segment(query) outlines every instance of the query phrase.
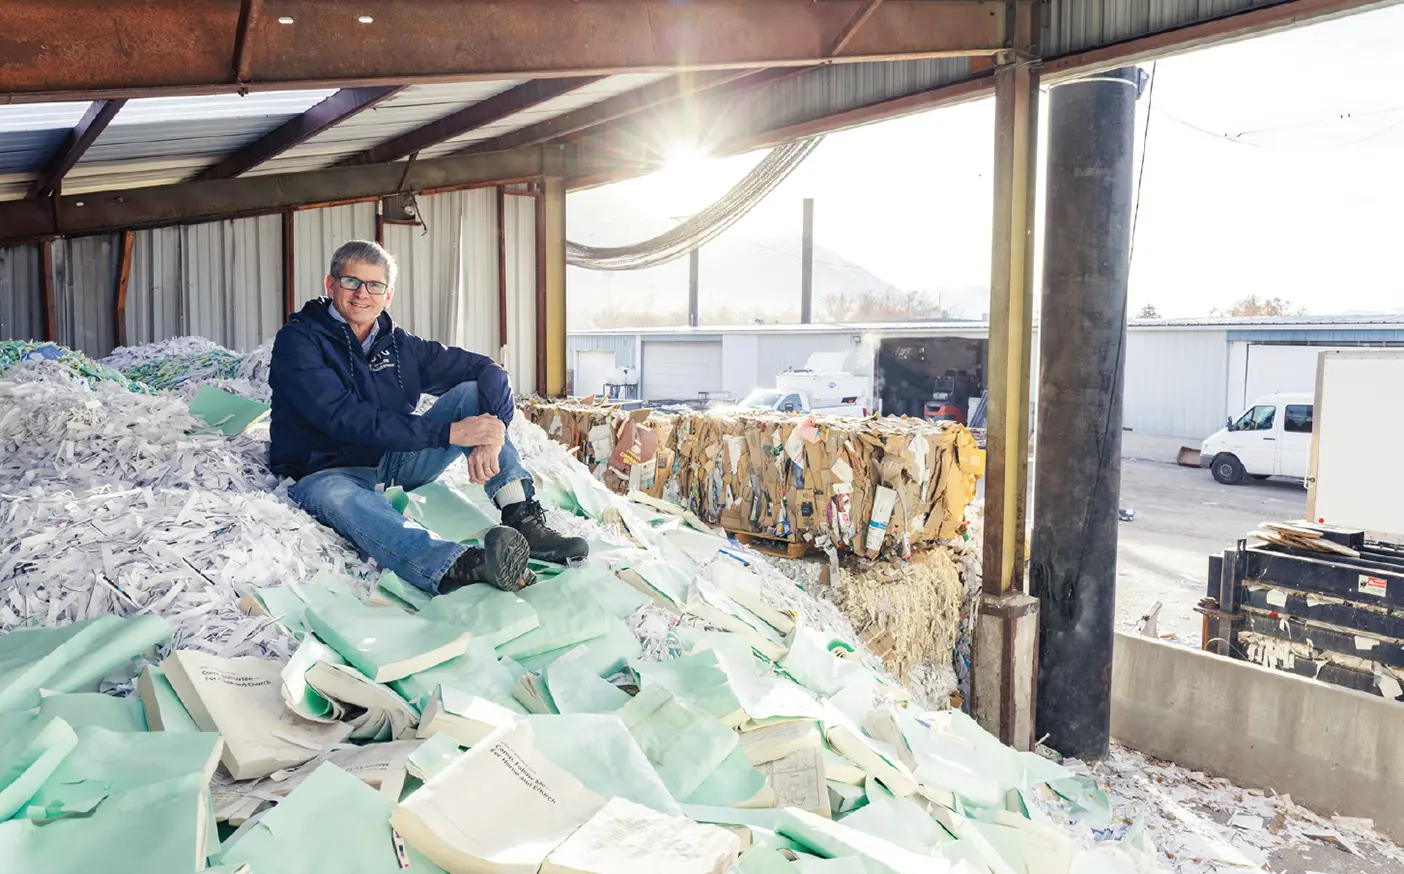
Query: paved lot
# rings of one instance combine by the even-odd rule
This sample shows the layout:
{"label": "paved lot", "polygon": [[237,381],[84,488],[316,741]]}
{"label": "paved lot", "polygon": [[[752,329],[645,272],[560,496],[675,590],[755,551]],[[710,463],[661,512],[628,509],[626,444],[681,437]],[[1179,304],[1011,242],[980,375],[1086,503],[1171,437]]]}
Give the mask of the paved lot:
{"label": "paved lot", "polygon": [[1205,592],[1208,555],[1222,552],[1264,521],[1285,521],[1305,517],[1306,491],[1300,482],[1288,480],[1248,480],[1240,486],[1223,486],[1215,483],[1208,471],[1149,461],[1125,460],[1122,469],[1122,506],[1135,510],[1135,520],[1119,526],[1117,613],[1119,627],[1131,627],[1157,600],[1162,603],[1159,624],[1161,633],[1174,632],[1198,645],[1202,618],[1192,609]]}

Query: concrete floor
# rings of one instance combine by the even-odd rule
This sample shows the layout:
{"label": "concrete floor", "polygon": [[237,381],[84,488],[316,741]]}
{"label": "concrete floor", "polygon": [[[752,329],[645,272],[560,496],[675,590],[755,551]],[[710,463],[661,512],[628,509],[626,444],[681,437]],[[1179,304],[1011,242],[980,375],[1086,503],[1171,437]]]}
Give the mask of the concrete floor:
{"label": "concrete floor", "polygon": [[1219,486],[1207,470],[1180,467],[1169,463],[1128,459],[1123,462],[1121,507],[1135,510],[1135,521],[1119,525],[1117,608],[1118,627],[1128,629],[1159,600],[1162,604],[1158,625],[1161,634],[1172,633],[1198,646],[1203,618],[1192,610],[1206,589],[1208,555],[1221,553],[1264,521],[1286,521],[1305,517],[1307,491],[1299,481],[1281,479],[1249,480],[1238,486]]}

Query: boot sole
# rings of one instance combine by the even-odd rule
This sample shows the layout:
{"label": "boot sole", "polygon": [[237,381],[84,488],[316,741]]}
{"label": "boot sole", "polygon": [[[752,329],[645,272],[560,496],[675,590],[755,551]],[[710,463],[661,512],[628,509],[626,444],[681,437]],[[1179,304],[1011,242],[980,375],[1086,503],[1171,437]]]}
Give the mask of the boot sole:
{"label": "boot sole", "polygon": [[515,530],[504,526],[499,526],[488,531],[484,538],[485,566],[490,578],[488,582],[501,590],[512,592],[519,591],[529,585],[526,577],[530,555],[529,545],[524,536]]}

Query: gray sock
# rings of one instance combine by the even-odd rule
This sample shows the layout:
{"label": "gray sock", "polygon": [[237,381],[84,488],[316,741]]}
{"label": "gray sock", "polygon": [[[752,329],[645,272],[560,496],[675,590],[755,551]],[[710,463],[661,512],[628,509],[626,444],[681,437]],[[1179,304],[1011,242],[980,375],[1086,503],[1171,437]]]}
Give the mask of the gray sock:
{"label": "gray sock", "polygon": [[514,504],[526,501],[526,495],[523,481],[517,480],[509,483],[502,487],[493,499],[499,509],[504,509]]}

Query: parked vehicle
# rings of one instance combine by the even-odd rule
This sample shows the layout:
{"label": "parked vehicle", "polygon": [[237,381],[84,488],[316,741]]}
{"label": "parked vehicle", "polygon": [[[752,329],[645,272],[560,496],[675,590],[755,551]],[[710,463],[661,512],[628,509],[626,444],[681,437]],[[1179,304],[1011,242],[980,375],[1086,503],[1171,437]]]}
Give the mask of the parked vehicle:
{"label": "parked vehicle", "polygon": [[737,405],[746,408],[802,413],[815,412],[838,416],[863,417],[869,414],[868,390],[871,380],[842,370],[844,355],[840,353],[813,353],[804,368],[787,370],[777,375],[775,388],[756,388]]}
{"label": "parked vehicle", "polygon": [[860,400],[855,396],[852,403],[842,403],[826,406],[816,406],[811,400],[808,392],[760,388],[751,392],[736,406],[749,409],[802,413],[816,412],[831,415],[855,417],[862,417],[868,414],[867,409],[856,401]]}
{"label": "parked vehicle", "polygon": [[1228,485],[1238,484],[1247,476],[1258,479],[1276,476],[1305,480],[1309,469],[1314,407],[1314,397],[1310,393],[1270,395],[1259,399],[1238,417],[1229,419],[1226,427],[1203,441],[1200,453],[1200,465],[1209,469],[1217,482]]}

